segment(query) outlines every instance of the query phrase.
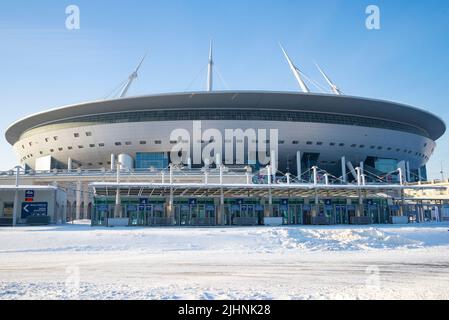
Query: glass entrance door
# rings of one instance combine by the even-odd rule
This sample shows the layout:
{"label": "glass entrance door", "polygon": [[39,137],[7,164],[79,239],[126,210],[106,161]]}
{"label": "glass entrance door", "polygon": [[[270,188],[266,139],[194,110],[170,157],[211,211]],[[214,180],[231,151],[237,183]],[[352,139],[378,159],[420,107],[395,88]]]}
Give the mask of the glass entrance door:
{"label": "glass entrance door", "polygon": [[335,208],[335,223],[338,224],[348,224],[349,222],[348,212],[347,207],[346,205],[336,205]]}

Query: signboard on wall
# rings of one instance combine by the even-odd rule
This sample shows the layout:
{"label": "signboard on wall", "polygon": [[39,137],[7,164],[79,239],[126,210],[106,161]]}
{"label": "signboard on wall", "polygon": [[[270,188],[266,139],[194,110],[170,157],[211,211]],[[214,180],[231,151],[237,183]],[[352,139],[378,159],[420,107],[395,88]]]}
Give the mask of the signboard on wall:
{"label": "signboard on wall", "polygon": [[40,202],[30,203],[24,202],[22,204],[21,219],[25,219],[31,216],[47,216],[48,214],[48,203],[46,202]]}

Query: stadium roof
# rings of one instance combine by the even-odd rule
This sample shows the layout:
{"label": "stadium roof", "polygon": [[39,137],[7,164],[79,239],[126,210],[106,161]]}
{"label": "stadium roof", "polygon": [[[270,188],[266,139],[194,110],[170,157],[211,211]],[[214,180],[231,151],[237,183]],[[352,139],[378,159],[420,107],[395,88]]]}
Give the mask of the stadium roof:
{"label": "stadium roof", "polygon": [[444,134],[446,129],[445,123],[438,117],[424,110],[398,103],[373,99],[340,95],[282,92],[256,91],[214,91],[212,92],[193,92],[161,94],[88,102],[50,110],[29,116],[16,122],[8,128],[5,135],[7,140],[10,144],[15,144],[23,133],[31,129],[63,120],[73,119],[85,116],[136,111],[166,110],[237,109],[297,111],[348,115],[385,120],[410,125],[425,131],[431,139],[436,140]]}

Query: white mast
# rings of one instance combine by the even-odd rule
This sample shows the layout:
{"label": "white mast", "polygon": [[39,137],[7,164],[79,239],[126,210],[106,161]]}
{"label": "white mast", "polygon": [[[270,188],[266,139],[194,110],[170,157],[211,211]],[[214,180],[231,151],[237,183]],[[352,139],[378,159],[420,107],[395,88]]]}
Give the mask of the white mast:
{"label": "white mast", "polygon": [[129,76],[128,81],[127,81],[119,95],[121,99],[122,98],[125,97],[130,87],[136,78],[138,78],[138,72],[144,61],[147,55],[146,53],[145,55],[142,59],[137,67],[133,73]]}
{"label": "white mast", "polygon": [[213,90],[213,64],[214,66],[213,57],[213,49],[212,40],[210,43],[209,60],[208,65],[207,84],[207,91],[210,92]]}
{"label": "white mast", "polygon": [[301,76],[301,71],[295,66],[285,50],[281,44],[279,44],[283,52],[294,75],[296,79],[297,80],[301,90],[305,93],[309,93],[310,91],[307,86],[303,80]]}
{"label": "white mast", "polygon": [[325,79],[328,84],[331,88],[332,92],[337,95],[341,95],[342,93],[338,87],[336,86],[324,72],[316,62],[315,63],[315,64],[319,71]]}

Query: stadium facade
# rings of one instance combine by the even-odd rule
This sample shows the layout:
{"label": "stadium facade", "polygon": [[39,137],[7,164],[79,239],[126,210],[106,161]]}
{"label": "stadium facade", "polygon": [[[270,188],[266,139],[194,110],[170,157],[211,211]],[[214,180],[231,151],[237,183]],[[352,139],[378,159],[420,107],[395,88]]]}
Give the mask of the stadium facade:
{"label": "stadium facade", "polygon": [[[212,54],[209,62],[208,91],[129,97],[125,96],[139,69],[131,75],[119,98],[67,106],[33,115],[14,123],[6,132],[6,139],[13,147],[23,168],[23,177],[32,183],[40,184],[52,181],[74,191],[73,201],[66,206],[79,217],[92,217],[93,225],[126,219],[133,225],[173,225],[262,224],[279,217],[287,224],[312,223],[316,224],[389,222],[392,215],[405,214],[397,202],[403,198],[404,185],[427,180],[426,164],[434,152],[437,141],[446,131],[445,122],[429,112],[399,103],[343,95],[321,70],[333,94],[316,94],[309,91],[302,74],[283,51],[303,93],[255,91],[212,91]],[[195,161],[195,149],[203,150],[216,142],[217,134],[223,139],[207,160]],[[264,145],[265,160],[251,156],[250,144]],[[185,146],[177,153],[183,161],[174,165],[173,151],[180,143]],[[236,150],[242,146],[244,158],[240,162],[236,160]],[[186,132],[188,138],[172,135],[175,130]],[[250,130],[267,133],[251,135]],[[194,130],[200,126],[200,134]],[[231,142],[231,148],[224,147]]]}

